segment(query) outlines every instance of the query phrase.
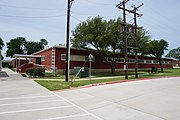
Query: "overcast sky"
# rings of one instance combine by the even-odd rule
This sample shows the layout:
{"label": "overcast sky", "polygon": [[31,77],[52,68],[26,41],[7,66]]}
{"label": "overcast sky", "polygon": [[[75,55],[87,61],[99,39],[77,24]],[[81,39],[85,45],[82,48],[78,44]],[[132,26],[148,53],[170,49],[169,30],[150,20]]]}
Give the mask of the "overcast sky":
{"label": "overcast sky", "polygon": [[[12,39],[18,37],[24,37],[28,40],[39,41],[42,37],[48,40],[50,46],[57,44],[65,44],[66,34],[66,12],[67,0],[0,0],[0,37],[3,39],[4,43],[8,42]],[[180,6],[180,0],[130,0],[127,5],[128,8],[131,8],[132,4],[137,6],[144,2],[144,6],[141,7],[138,12],[143,14],[142,18],[138,18],[138,25],[149,31],[153,39],[166,39],[169,43],[169,50],[175,48],[180,47],[180,35],[179,31],[180,25]],[[112,19],[119,17],[122,17],[122,11],[115,7],[121,0],[75,0],[71,9],[71,31],[81,22],[93,17],[100,16],[107,20]],[[133,16],[128,15],[129,21],[130,23]],[[5,56],[5,46],[2,54]]]}

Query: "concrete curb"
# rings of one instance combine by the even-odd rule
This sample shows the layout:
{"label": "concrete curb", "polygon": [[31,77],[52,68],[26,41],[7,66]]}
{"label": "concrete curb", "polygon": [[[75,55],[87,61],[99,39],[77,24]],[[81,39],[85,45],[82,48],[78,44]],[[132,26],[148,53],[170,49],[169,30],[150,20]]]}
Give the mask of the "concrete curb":
{"label": "concrete curb", "polygon": [[[168,77],[170,76],[165,76],[163,77],[148,78],[141,78],[129,80],[124,80],[112,82],[99,83],[95,84],[88,85],[80,87],[78,88],[85,88],[97,86],[106,85],[111,84],[115,84],[119,83],[130,82],[140,81],[144,80],[142,81],[147,80],[154,80],[160,78],[178,78],[178,76],[174,76]],[[179,75],[179,77],[180,77],[180,76]]]}
{"label": "concrete curb", "polygon": [[79,87],[75,87],[68,89],[60,90],[56,90],[53,92],[57,92],[71,90],[82,89],[87,88],[100,86],[114,84],[120,83],[131,82],[141,81],[150,80],[155,80],[161,78],[180,78],[180,76],[164,76],[162,77],[161,75],[160,77],[150,78],[142,78],[127,80],[116,81],[108,82],[100,83],[87,85]]}

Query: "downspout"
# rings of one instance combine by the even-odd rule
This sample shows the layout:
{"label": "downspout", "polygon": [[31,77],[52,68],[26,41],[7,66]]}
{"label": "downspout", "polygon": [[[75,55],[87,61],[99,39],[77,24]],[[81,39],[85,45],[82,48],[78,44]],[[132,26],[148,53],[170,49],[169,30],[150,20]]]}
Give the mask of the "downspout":
{"label": "downspout", "polygon": [[18,69],[18,74],[20,71],[19,72],[20,69],[20,61],[21,63],[20,58],[19,56],[19,60]]}
{"label": "downspout", "polygon": [[54,72],[56,72],[56,48],[54,46]]}
{"label": "downspout", "polygon": [[52,62],[52,64],[51,62],[52,66],[53,72],[56,72],[55,65],[55,60],[56,62],[55,57],[55,47],[52,47],[52,60],[51,58]]}
{"label": "downspout", "polygon": [[17,57],[15,57],[15,62],[16,72],[18,72],[17,63]]}

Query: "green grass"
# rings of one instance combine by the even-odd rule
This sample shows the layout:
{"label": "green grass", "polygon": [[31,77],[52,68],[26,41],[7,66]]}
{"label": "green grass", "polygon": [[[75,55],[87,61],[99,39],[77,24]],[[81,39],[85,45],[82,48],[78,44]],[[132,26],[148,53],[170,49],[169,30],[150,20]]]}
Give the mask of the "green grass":
{"label": "green grass", "polygon": [[77,81],[73,82],[73,85],[71,82],[59,81],[45,80],[46,81],[42,80],[35,80],[36,82],[48,89],[52,91],[56,90],[69,89],[71,87],[76,87],[83,86],[91,84],[100,83],[114,81],[119,81],[124,79],[123,77],[121,78],[114,78],[106,79],[90,80],[85,80]]}
{"label": "green grass", "polygon": [[143,75],[139,76],[142,77],[148,78],[151,77],[156,77],[169,76],[180,76],[180,69],[167,69],[163,71],[165,72],[163,73],[159,72],[155,74],[150,73]]}
{"label": "green grass", "polygon": [[[115,81],[119,81],[124,80],[124,77],[120,77],[118,78],[114,78],[104,79],[92,80],[88,80],[74,81],[73,84],[71,82],[57,81],[53,81],[58,79],[50,80],[36,80],[36,82],[48,89],[52,91],[57,90],[68,89],[72,87],[77,87],[91,84],[107,82]],[[142,72],[139,76],[139,78],[151,78],[155,77],[170,76],[180,76],[180,69],[172,69],[168,70],[165,70],[164,73],[158,73],[154,74],[146,72]],[[129,80],[135,79],[134,76],[129,76]],[[98,77],[102,76],[101,77],[105,77],[104,73],[103,76],[102,74],[98,76]],[[106,73],[106,77],[110,77],[107,75]]]}

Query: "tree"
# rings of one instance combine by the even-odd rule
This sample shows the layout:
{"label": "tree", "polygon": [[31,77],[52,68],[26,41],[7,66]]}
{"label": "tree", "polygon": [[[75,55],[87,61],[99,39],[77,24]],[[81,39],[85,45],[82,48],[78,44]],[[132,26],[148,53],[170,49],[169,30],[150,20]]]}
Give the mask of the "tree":
{"label": "tree", "polygon": [[160,40],[156,40],[150,41],[146,50],[146,54],[148,54],[152,56],[156,57],[156,58],[159,63],[161,70],[162,73],[163,71],[163,69],[161,61],[162,63],[162,56],[164,55],[164,51],[167,50],[168,46],[168,42],[162,39]]}
{"label": "tree", "polygon": [[117,53],[121,53],[120,52],[122,53],[124,47],[123,47],[124,45],[123,36],[120,32],[119,30],[121,25],[121,21],[122,22],[120,18],[116,19],[112,19],[108,21],[107,26],[108,26],[107,29],[107,34],[108,38],[107,40],[108,46],[107,46],[111,52],[109,52],[110,56],[112,56],[111,67],[112,74],[116,73],[115,72],[116,61],[115,57],[117,57]]}
{"label": "tree", "polygon": [[180,47],[176,48],[178,49],[174,49],[170,50],[170,51],[166,56],[166,57],[170,57],[178,59],[180,59]]}
{"label": "tree", "polygon": [[44,49],[47,44],[48,44],[47,40],[43,39],[41,39],[41,40],[37,42],[33,41],[27,41],[25,44],[25,49],[27,50],[27,54],[29,55]]}
{"label": "tree", "polygon": [[7,43],[7,46],[8,50],[6,52],[6,56],[9,57],[13,57],[14,54],[25,54],[25,50],[29,56],[30,53],[31,54],[32,54],[41,50],[45,48],[45,47],[48,43],[46,39],[41,39],[41,40],[36,42],[34,41],[28,41],[23,37],[18,37],[14,39],[9,40],[11,41]]}
{"label": "tree", "polygon": [[9,42],[7,42],[7,48],[8,50],[6,52],[6,57],[11,57],[12,58],[14,54],[23,54],[24,52],[23,47],[26,42],[26,39],[23,37],[18,37],[14,39],[9,40],[11,41]]}
{"label": "tree", "polygon": [[107,21],[102,19],[104,18],[98,16],[98,17],[93,18],[81,23],[77,26],[73,32],[73,37],[71,40],[72,44],[73,42],[73,47],[88,48],[95,48],[99,54],[102,58],[109,56],[113,57],[111,63],[107,61],[107,63],[111,66],[112,72],[113,75],[115,72],[115,63],[116,63],[115,59],[115,55],[118,49],[120,50],[120,48],[122,45],[122,34],[121,36],[119,32],[120,24],[121,20],[118,18],[117,20],[113,20]]}
{"label": "tree", "polygon": [[1,51],[4,46],[4,43],[1,37],[0,39],[0,49]]}
{"label": "tree", "polygon": [[[4,46],[4,43],[1,37],[0,40],[0,52],[2,50]],[[4,58],[1,53],[1,60],[5,59]]]}
{"label": "tree", "polygon": [[48,41],[45,39],[40,39],[40,43],[41,43],[43,50],[45,46],[48,45]]}
{"label": "tree", "polygon": [[138,30],[137,34],[137,38],[136,38],[138,45],[138,52],[142,54],[143,55],[144,55],[146,50],[148,46],[148,44],[151,40],[151,36],[150,36],[149,32],[144,29],[139,29],[141,30]]}

